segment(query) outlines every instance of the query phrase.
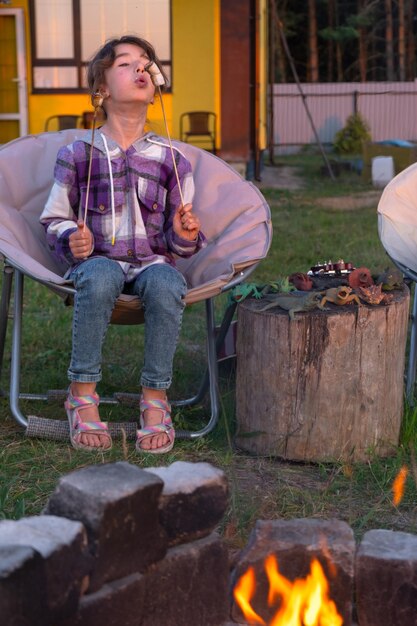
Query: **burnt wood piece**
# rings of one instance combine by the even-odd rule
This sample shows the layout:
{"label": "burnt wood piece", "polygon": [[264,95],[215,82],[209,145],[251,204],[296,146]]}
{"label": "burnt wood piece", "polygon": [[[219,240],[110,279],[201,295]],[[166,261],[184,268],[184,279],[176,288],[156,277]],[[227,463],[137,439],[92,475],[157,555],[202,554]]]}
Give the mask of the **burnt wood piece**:
{"label": "burnt wood piece", "polygon": [[348,275],[337,276],[333,276],[324,274],[322,275],[318,274],[316,275],[312,275],[311,277],[313,284],[313,288],[317,290],[324,290],[335,287],[342,286],[348,286],[349,284]]}

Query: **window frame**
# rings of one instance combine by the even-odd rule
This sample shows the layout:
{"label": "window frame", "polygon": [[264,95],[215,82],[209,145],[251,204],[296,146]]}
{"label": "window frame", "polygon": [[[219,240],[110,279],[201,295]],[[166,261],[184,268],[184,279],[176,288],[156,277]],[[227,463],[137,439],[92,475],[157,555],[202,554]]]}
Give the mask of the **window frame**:
{"label": "window frame", "polygon": [[[29,0],[29,4],[31,48],[31,73],[32,87],[31,92],[34,94],[83,94],[88,93],[88,88],[82,87],[83,79],[87,62],[83,62],[81,58],[81,8],[80,4],[81,0],[72,0],[73,26],[73,30],[72,34],[74,46],[74,56],[71,58],[52,58],[44,59],[36,57],[36,0]],[[78,87],[41,88],[35,86],[35,79],[34,75],[36,67],[75,67],[78,80]],[[161,59],[162,66],[169,69],[170,83],[166,90],[168,93],[172,92],[173,76],[172,51],[173,47],[172,42],[172,0],[168,0],[169,4],[170,56],[170,60]]]}

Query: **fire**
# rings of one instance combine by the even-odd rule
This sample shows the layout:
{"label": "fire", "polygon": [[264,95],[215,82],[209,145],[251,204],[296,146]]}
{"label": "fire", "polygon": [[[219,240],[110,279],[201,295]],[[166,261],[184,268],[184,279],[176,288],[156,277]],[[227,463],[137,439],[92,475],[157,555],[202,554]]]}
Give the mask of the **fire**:
{"label": "fire", "polygon": [[280,574],[275,556],[270,554],[265,560],[264,567],[269,583],[268,606],[274,608],[279,602],[279,607],[269,624],[252,608],[251,603],[256,590],[256,578],[254,568],[250,567],[239,579],[234,589],[234,597],[247,622],[251,624],[259,624],[263,626],[343,626],[343,620],[337,611],[335,603],[329,599],[329,585],[320,563],[316,558],[312,559],[309,573],[305,579],[300,578],[292,582]]}
{"label": "fire", "polygon": [[402,499],[404,494],[405,484],[408,473],[408,468],[404,465],[399,471],[394,481],[392,486],[393,496],[393,503],[396,507],[400,503]]}

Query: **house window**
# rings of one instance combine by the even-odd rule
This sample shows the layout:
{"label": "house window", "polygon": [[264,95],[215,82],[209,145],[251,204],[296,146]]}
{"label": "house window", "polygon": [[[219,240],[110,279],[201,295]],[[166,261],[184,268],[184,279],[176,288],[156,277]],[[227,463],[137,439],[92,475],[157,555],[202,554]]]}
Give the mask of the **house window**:
{"label": "house window", "polygon": [[171,76],[171,11],[170,0],[83,0],[30,0],[33,79],[33,93],[64,93],[86,91],[85,66],[96,50],[109,38],[127,34],[134,34],[151,42],[154,46],[167,74]]}

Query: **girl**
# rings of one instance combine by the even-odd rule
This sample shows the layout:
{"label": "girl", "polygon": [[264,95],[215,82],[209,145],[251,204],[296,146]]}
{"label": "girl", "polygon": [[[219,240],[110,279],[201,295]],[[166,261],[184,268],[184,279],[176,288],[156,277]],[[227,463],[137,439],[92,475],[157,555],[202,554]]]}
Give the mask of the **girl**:
{"label": "girl", "polygon": [[[139,411],[140,428],[137,432],[136,447],[139,452],[162,453],[172,449],[175,437],[166,392],[171,383],[173,360],[181,323],[186,285],[184,278],[175,267],[174,256],[189,257],[205,244],[199,221],[192,211],[193,183],[190,164],[179,150],[174,149],[178,179],[175,173],[171,150],[166,140],[145,130],[148,106],[154,102],[155,87],[147,66],[158,72],[159,84],[166,79],[153,47],[146,41],[135,36],[125,36],[105,42],[88,66],[88,83],[94,103],[99,98],[106,115],[105,123],[95,134],[93,146],[91,132],[59,151],[55,168],[55,181],[41,218],[51,250],[69,263],[68,276],[76,287],[73,321],[71,361],[68,372],[70,386],[65,406],[70,426],[70,440],[75,449],[108,451],[112,444],[107,424],[100,421],[96,385],[101,378],[102,345],[116,299],[123,292],[139,296],[145,311],[145,351],[140,383],[142,389]],[[87,218],[84,224],[84,208]]]}

